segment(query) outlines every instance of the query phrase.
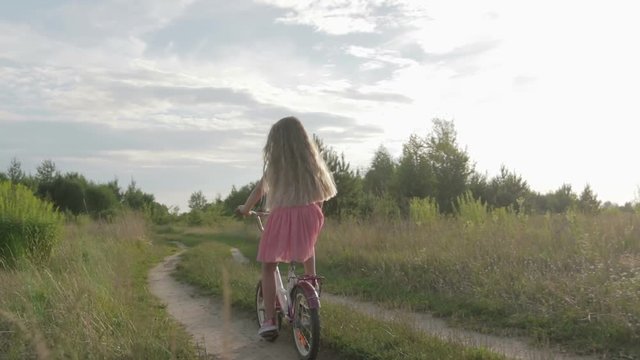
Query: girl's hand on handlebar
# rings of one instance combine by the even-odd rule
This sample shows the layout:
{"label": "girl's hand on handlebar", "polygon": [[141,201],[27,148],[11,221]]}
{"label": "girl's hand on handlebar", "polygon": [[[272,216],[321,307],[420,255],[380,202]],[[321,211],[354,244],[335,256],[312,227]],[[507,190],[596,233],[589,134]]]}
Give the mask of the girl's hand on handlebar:
{"label": "girl's hand on handlebar", "polygon": [[243,216],[247,216],[250,214],[250,210],[252,210],[244,205],[239,205],[236,209],[236,214]]}

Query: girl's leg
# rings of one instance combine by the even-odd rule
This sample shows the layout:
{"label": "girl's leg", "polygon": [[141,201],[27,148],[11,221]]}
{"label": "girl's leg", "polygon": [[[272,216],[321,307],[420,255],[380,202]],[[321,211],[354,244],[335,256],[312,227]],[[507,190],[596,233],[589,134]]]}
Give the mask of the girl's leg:
{"label": "girl's leg", "polygon": [[[313,255],[303,263],[305,271],[305,275],[311,276],[315,276],[316,274],[315,261],[315,255]],[[315,288],[318,293],[320,293],[320,284],[318,280],[317,279],[313,279],[312,281],[311,279],[311,285]]]}
{"label": "girl's leg", "polygon": [[262,287],[263,297],[265,308],[265,319],[275,319],[275,293],[276,289],[275,276],[275,270],[278,263],[262,263]]}
{"label": "girl's leg", "polygon": [[316,274],[315,259],[315,255],[313,255],[303,263],[304,267],[305,275],[310,275],[315,276]]}

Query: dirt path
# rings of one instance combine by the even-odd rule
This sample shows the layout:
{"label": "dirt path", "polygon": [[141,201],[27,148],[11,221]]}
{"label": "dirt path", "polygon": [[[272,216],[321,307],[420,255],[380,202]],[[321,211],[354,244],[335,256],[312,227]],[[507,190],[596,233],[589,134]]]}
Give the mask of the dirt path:
{"label": "dirt path", "polygon": [[598,358],[567,354],[557,349],[542,349],[534,347],[528,344],[527,339],[508,337],[503,337],[475,332],[449,326],[444,320],[436,318],[428,314],[396,310],[390,310],[374,304],[355,300],[351,298],[324,293],[321,300],[350,307],[355,310],[376,318],[388,321],[399,320],[411,324],[414,328],[447,341],[451,341],[463,344],[470,347],[484,347],[513,359],[542,360],[594,360]]}
{"label": "dirt path", "polygon": [[[179,244],[182,251],[170,256],[150,271],[148,280],[151,292],[165,304],[170,315],[184,325],[200,347],[205,349],[207,354],[215,359],[244,359],[251,360],[266,359],[296,359],[297,355],[288,327],[284,327],[280,337],[273,343],[262,340],[257,334],[257,325],[254,317],[241,313],[232,313],[229,320],[225,321],[224,304],[217,298],[200,296],[196,288],[178,281],[171,276],[180,260],[180,256],[184,250],[184,246]],[[336,355],[321,347],[318,359],[339,359]]]}

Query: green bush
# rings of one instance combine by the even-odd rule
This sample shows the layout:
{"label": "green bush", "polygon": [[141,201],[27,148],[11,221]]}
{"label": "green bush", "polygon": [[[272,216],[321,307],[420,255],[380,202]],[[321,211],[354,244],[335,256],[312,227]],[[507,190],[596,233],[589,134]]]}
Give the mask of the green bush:
{"label": "green bush", "polygon": [[100,185],[90,184],[86,187],[85,194],[85,199],[88,211],[91,216],[96,219],[100,218],[108,220],[113,218],[116,214],[120,207],[120,203],[112,188],[107,185]]}
{"label": "green bush", "polygon": [[439,219],[439,211],[437,202],[431,198],[411,198],[409,205],[410,212],[410,217],[412,222],[419,226],[422,225],[429,224]]}
{"label": "green bush", "polygon": [[401,217],[401,211],[399,206],[395,199],[389,195],[385,195],[379,196],[371,196],[367,204],[370,208],[370,215],[375,219],[381,219],[396,220]]}
{"label": "green bush", "polygon": [[168,206],[154,202],[149,204],[145,204],[143,207],[143,213],[148,221],[154,224],[159,225],[165,225],[175,221],[176,217],[170,214]]}
{"label": "green bush", "polygon": [[54,245],[57,242],[62,225],[62,216],[54,210],[52,204],[40,200],[25,186],[3,181],[0,185],[0,261],[6,265],[13,263],[15,260],[26,257],[36,261],[40,261],[48,258]]}
{"label": "green bush", "polygon": [[466,192],[457,198],[456,203],[457,211],[457,215],[461,218],[468,222],[475,224],[483,224],[488,218],[490,213],[488,208],[486,204],[479,199],[475,199],[470,192]]}
{"label": "green bush", "polygon": [[187,216],[187,221],[188,225],[192,226],[196,226],[203,225],[204,223],[204,215],[203,211],[195,209],[191,211],[190,211]]}

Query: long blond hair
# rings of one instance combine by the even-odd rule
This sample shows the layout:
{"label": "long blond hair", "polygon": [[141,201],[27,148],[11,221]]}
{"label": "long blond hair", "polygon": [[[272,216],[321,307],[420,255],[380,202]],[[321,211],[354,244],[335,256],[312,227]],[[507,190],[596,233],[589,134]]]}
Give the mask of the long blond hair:
{"label": "long blond hair", "polygon": [[314,141],[309,136],[300,121],[295,117],[285,117],[273,125],[269,133],[264,150],[263,186],[267,194],[267,208],[303,205],[327,200],[335,196],[337,192],[334,180]]}

